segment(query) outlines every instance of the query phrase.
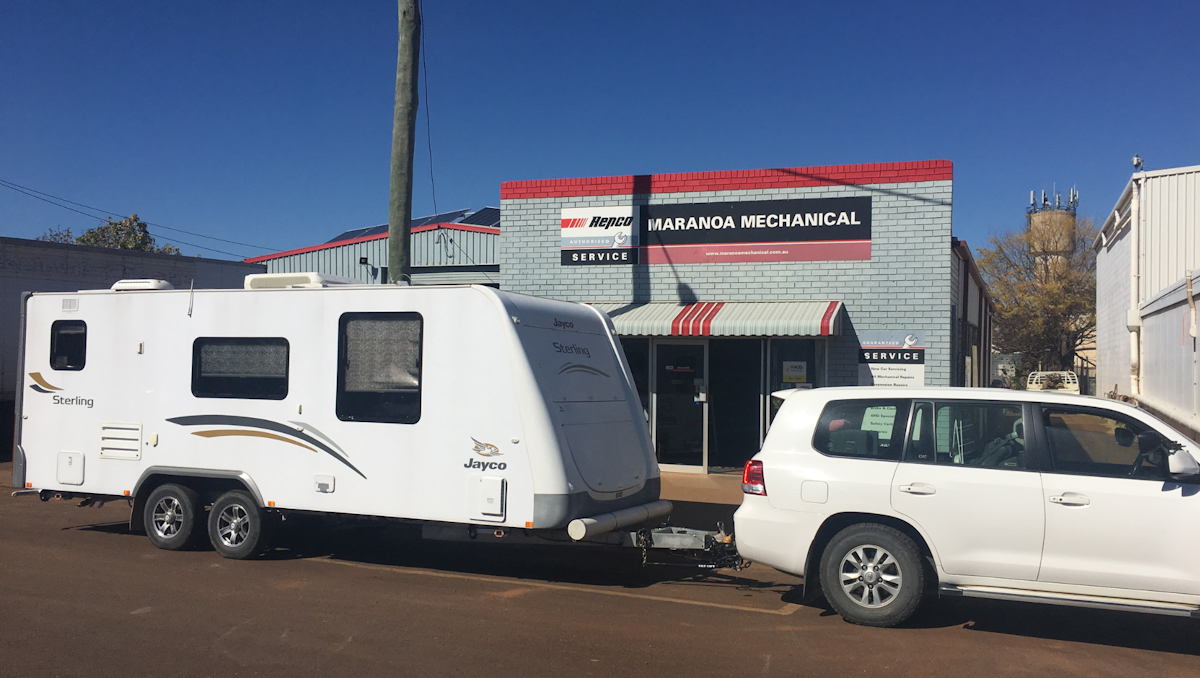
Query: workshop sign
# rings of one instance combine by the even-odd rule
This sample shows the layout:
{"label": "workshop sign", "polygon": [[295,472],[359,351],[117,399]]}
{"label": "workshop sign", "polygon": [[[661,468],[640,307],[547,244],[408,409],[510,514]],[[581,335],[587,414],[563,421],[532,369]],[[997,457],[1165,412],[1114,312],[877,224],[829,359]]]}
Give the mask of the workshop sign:
{"label": "workshop sign", "polygon": [[925,386],[925,344],[923,331],[896,330],[892,331],[857,331],[860,346],[859,357],[859,386]]}
{"label": "workshop sign", "polygon": [[593,208],[562,209],[562,264],[672,264],[871,260],[871,197],[724,202]]}

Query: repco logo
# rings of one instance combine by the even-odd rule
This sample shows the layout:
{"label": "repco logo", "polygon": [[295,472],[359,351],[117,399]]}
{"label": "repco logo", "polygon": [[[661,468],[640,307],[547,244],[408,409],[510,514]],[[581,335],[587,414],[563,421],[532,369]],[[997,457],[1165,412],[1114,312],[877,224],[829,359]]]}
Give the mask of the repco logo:
{"label": "repco logo", "polygon": [[568,329],[572,329],[574,326],[573,322],[567,321],[563,321],[556,318],[554,320],[554,327]]}

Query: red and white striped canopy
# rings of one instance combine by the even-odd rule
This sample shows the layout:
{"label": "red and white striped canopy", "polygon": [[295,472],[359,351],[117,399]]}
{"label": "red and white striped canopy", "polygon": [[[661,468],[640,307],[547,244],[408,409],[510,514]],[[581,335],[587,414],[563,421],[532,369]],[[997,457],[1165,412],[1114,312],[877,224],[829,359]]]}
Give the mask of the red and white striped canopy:
{"label": "red and white striped canopy", "polygon": [[784,302],[701,302],[690,304],[655,302],[641,304],[597,303],[593,305],[606,312],[612,319],[618,335],[631,336],[839,336],[841,332],[842,303],[838,301],[788,301]]}

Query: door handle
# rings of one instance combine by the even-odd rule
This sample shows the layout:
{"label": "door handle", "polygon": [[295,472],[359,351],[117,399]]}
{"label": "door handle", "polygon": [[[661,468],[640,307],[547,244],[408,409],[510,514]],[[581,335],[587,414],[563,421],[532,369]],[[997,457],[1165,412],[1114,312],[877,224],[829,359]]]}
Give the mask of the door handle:
{"label": "door handle", "polygon": [[1050,496],[1048,500],[1052,503],[1068,506],[1085,506],[1090,504],[1090,499],[1084,495],[1070,492],[1066,492],[1060,495]]}
{"label": "door handle", "polygon": [[911,483],[913,484],[899,486],[899,491],[911,494],[920,495],[933,495],[936,491],[934,487],[925,483]]}

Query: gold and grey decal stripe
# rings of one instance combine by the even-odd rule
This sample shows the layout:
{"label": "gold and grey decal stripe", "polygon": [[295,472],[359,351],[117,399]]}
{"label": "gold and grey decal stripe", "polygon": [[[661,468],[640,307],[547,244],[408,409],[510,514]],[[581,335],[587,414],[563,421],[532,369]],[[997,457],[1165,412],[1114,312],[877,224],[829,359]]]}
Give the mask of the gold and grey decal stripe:
{"label": "gold and grey decal stripe", "polygon": [[49,393],[62,390],[61,388],[53,386],[46,381],[39,372],[33,372],[28,375],[35,383],[30,385],[30,388],[41,393]]}
{"label": "gold and grey decal stripe", "polygon": [[[319,449],[333,457],[365,479],[365,475],[346,459],[343,452],[335,449],[302,431],[298,431],[293,427],[270,420],[247,417],[220,415],[194,415],[167,419],[168,422],[183,426],[235,426],[253,429],[263,429],[273,432],[226,429],[195,431],[193,435],[210,438],[235,436],[267,438],[289,443],[315,452]],[[305,445],[297,440],[310,444]]]}

